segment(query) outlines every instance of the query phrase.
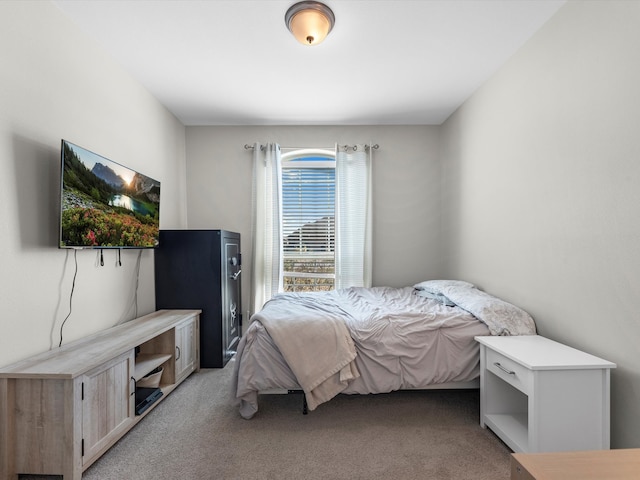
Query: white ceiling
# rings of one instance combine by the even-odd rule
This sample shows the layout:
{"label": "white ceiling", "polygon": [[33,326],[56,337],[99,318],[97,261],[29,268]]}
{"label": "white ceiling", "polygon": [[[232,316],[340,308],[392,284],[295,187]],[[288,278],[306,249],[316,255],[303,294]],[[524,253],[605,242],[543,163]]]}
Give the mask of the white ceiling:
{"label": "white ceiling", "polygon": [[335,27],[323,44],[311,48],[297,43],[284,24],[285,11],[297,0],[98,0],[52,0],[66,15],[106,50],[137,80],[186,125],[271,125],[440,124],[522,46],[566,1],[558,0],[326,0],[336,17]]}

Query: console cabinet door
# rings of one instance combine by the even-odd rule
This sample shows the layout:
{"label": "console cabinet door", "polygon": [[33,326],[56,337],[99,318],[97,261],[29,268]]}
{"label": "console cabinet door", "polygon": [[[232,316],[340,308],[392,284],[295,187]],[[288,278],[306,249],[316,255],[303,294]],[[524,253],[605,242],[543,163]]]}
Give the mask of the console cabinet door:
{"label": "console cabinet door", "polygon": [[196,319],[192,319],[175,327],[176,351],[176,381],[179,381],[196,369],[198,341],[197,328]]}
{"label": "console cabinet door", "polygon": [[135,418],[134,405],[135,401],[134,396],[135,390],[133,378],[135,365],[133,350],[111,360],[83,376],[83,398],[82,402],[83,424],[83,465],[90,463],[114,443],[129,429]]}

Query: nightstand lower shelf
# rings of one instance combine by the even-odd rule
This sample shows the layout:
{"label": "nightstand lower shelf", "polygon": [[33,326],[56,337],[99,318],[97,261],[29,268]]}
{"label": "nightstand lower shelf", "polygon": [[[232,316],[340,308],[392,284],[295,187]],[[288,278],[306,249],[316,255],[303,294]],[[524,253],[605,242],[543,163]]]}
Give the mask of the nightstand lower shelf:
{"label": "nightstand lower shelf", "polygon": [[505,441],[510,448],[515,451],[529,451],[528,440],[528,423],[527,412],[516,414],[498,414],[486,415],[484,418],[484,424],[488,427],[501,438]]}

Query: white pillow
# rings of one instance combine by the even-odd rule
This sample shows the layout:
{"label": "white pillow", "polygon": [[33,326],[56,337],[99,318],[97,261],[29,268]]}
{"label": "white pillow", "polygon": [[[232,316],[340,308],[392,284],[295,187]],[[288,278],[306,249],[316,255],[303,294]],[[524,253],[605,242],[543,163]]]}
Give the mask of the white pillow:
{"label": "white pillow", "polygon": [[469,282],[458,280],[428,280],[415,284],[414,287],[417,290],[422,290],[427,291],[431,293],[438,294],[442,294],[442,289],[448,287],[458,287],[475,288],[475,286]]}

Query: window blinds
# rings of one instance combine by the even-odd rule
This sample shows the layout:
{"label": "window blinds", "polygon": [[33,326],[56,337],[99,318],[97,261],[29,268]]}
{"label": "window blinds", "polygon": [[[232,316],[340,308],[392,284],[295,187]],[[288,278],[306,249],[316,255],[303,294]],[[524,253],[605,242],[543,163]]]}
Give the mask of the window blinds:
{"label": "window blinds", "polygon": [[284,255],[315,256],[332,257],[335,249],[335,168],[292,167],[288,166],[282,170],[282,187],[283,203],[282,216]]}

